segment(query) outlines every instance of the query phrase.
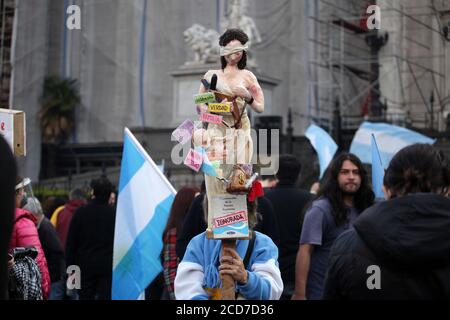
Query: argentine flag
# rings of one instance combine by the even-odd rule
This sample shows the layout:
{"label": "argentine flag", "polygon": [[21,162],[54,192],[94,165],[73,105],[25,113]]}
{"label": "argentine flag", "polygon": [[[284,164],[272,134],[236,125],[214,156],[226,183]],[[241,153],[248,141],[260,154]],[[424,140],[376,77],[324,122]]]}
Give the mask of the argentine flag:
{"label": "argentine flag", "polygon": [[350,152],[358,156],[363,163],[372,163],[371,148],[371,134],[375,136],[379,152],[383,166],[387,168],[392,158],[398,151],[407,146],[417,143],[422,143],[433,144],[435,140],[414,131],[401,127],[384,123],[379,123],[363,122],[356,133],[351,144]]}
{"label": "argentine flag", "polygon": [[384,199],[384,194],[382,190],[383,185],[384,173],[384,169],[377,143],[374,135],[372,133],[371,138],[371,143],[372,165],[372,185],[374,193],[376,198],[380,199]]}
{"label": "argentine flag", "polygon": [[317,125],[311,124],[306,131],[305,135],[309,140],[311,144],[316,151],[319,160],[320,168],[320,174],[319,178],[323,178],[322,177],[326,169],[333,158],[338,148],[335,142],[332,138],[327,132]]}
{"label": "argentine flag", "polygon": [[121,167],[115,227],[113,261],[112,300],[134,300],[139,298],[149,284],[162,270],[160,255],[163,245],[162,236],[176,191],[160,171],[157,166],[129,130],[125,127],[123,153]]}

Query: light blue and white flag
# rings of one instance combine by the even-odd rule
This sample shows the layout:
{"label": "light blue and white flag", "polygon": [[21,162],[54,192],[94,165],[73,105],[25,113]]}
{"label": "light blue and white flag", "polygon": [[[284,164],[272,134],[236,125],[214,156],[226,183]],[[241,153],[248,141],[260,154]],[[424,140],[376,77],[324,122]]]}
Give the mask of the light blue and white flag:
{"label": "light blue and white flag", "polygon": [[165,165],[165,161],[163,158],[161,162],[158,166],[157,164],[157,166],[160,171],[164,174]]}
{"label": "light blue and white flag", "polygon": [[416,143],[422,143],[433,144],[435,140],[414,131],[401,127],[384,123],[378,123],[364,122],[359,128],[354,137],[350,148],[350,152],[358,156],[363,163],[372,163],[371,150],[371,134],[374,134],[379,148],[380,155],[384,168],[387,168],[392,158],[398,151],[407,146]]}
{"label": "light blue and white flag", "polygon": [[317,125],[311,124],[306,131],[305,135],[309,140],[311,144],[317,153],[319,159],[320,169],[320,178],[322,178],[323,174],[336,153],[338,146],[332,138],[327,132]]}
{"label": "light blue and white flag", "polygon": [[163,231],[166,225],[172,203],[176,192],[169,182],[129,130],[125,127],[124,138],[124,145],[122,158],[115,226],[112,286],[112,300],[134,300],[139,298],[145,289],[162,270],[160,255],[163,246],[162,237]]}
{"label": "light blue and white flag", "polygon": [[372,133],[371,137],[372,145],[371,144],[372,162],[372,184],[374,193],[376,198],[384,198],[384,194],[382,190],[384,175],[384,167],[381,158],[376,140],[374,135]]}

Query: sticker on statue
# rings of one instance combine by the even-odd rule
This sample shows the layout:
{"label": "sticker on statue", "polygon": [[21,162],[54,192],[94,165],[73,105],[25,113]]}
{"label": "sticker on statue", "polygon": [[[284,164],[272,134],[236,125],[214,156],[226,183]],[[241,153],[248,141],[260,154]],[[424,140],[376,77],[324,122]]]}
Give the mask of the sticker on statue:
{"label": "sticker on statue", "polygon": [[227,103],[210,103],[208,106],[208,110],[209,112],[220,113],[230,113],[231,111],[231,103],[229,102],[225,102]]}
{"label": "sticker on statue", "polygon": [[218,115],[214,115],[209,113],[201,113],[200,118],[200,119],[202,122],[206,122],[216,124],[222,124],[222,116]]}
{"label": "sticker on statue", "polygon": [[180,144],[184,144],[189,141],[192,137],[192,136],[194,129],[194,125],[193,121],[189,120],[186,120],[178,127],[172,132],[172,140],[178,141]]}
{"label": "sticker on statue", "polygon": [[210,92],[205,92],[207,93],[203,93],[194,95],[194,103],[197,104],[203,104],[211,102],[215,102],[216,100],[214,93]]}
{"label": "sticker on statue", "polygon": [[247,216],[245,211],[238,211],[240,212],[233,213],[225,216],[219,217],[214,219],[214,228],[224,227],[230,225],[241,222],[245,222],[249,220],[247,220]]}
{"label": "sticker on statue", "polygon": [[191,148],[187,156],[184,161],[184,164],[190,168],[197,172],[199,171],[203,162],[203,155],[197,151]]}

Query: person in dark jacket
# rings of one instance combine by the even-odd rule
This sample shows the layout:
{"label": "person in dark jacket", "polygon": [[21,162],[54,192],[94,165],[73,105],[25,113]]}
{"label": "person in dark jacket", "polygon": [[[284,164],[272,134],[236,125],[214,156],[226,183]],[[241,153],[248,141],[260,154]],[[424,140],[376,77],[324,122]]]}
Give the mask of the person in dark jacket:
{"label": "person in dark jacket", "polygon": [[91,200],[88,204],[77,209],[71,221],[67,238],[66,253],[66,262],[68,266],[73,265],[79,266],[81,273],[81,288],[79,291],[80,300],[107,300],[111,299],[112,269],[115,216],[115,207],[108,206],[108,201],[113,190],[113,186],[109,180],[105,177],[92,180],[91,185],[93,195]]}
{"label": "person in dark jacket", "polygon": [[279,159],[279,168],[276,176],[278,183],[275,188],[269,190],[266,194],[267,199],[269,199],[273,206],[278,224],[280,237],[279,250],[279,261],[280,269],[284,285],[284,291],[281,299],[290,299],[293,292],[295,281],[295,264],[298,247],[298,241],[301,231],[301,219],[302,213],[306,205],[310,202],[312,195],[305,190],[300,189],[296,187],[296,183],[301,171],[301,165],[297,158],[291,155],[281,155]]}
{"label": "person in dark jacket", "polygon": [[325,288],[324,299],[450,299],[450,200],[442,195],[446,192],[449,170],[443,159],[431,145],[415,144],[404,148],[397,153],[391,161],[384,177],[384,187],[387,201],[380,202],[364,211],[354,224],[354,229],[343,234],[337,239],[331,251],[329,268]]}
{"label": "person in dark jacket", "polygon": [[7,262],[8,258],[8,251],[13,227],[15,203],[15,190],[16,168],[15,160],[10,147],[1,134],[0,135],[0,217],[0,300],[8,299],[8,266]]}
{"label": "person in dark jacket", "polygon": [[69,200],[64,206],[58,214],[54,225],[61,242],[64,249],[66,245],[67,235],[70,225],[73,216],[77,208],[87,203],[86,200],[85,194],[83,190],[78,188],[76,188],[70,191]]}
{"label": "person in dark jacket", "polygon": [[27,197],[25,206],[22,208],[33,214],[37,221],[37,226],[39,238],[46,258],[50,277],[51,285],[50,295],[49,295],[48,300],[60,300],[64,299],[65,293],[65,261],[63,247],[55,229],[48,218],[44,215],[41,204],[37,198],[33,197]]}

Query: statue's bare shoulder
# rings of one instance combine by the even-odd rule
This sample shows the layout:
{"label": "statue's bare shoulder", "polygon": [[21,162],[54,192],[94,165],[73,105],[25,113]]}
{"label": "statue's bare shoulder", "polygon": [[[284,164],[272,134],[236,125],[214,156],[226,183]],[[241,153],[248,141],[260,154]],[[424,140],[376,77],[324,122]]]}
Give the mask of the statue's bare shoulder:
{"label": "statue's bare shoulder", "polygon": [[245,69],[244,72],[245,70],[245,79],[247,83],[252,84],[256,84],[258,81],[256,77],[253,72],[252,72],[249,70]]}

